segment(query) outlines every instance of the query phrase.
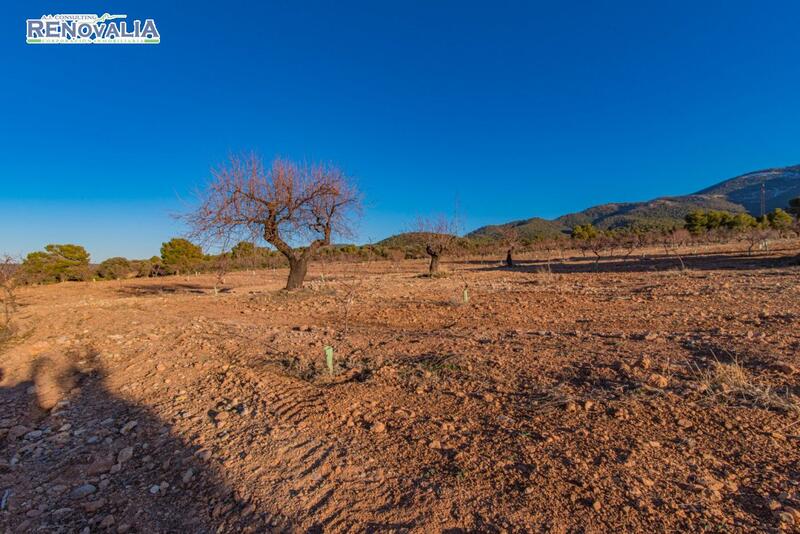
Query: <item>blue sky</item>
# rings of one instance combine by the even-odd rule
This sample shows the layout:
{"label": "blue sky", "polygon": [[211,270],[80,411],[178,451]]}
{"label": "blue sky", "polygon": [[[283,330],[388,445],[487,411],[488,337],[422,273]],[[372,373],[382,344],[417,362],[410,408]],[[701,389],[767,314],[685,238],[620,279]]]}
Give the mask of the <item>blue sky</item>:
{"label": "blue sky", "polygon": [[[0,37],[0,252],[23,254],[53,241],[84,244],[96,262],[110,256],[147,257],[157,253],[161,242],[184,231],[169,215],[189,208],[192,191],[208,179],[208,169],[234,151],[255,150],[265,156],[334,161],[357,178],[368,204],[359,228],[359,241],[376,240],[406,228],[415,215],[451,211],[457,201],[467,230],[486,224],[536,216],[553,217],[598,203],[686,193],[747,171],[800,163],[800,38],[800,3],[743,1],[599,2],[237,2],[97,2],[14,2],[4,6]],[[25,19],[52,13],[82,13],[125,13],[134,19],[155,18],[162,37],[160,46],[26,46]]]}

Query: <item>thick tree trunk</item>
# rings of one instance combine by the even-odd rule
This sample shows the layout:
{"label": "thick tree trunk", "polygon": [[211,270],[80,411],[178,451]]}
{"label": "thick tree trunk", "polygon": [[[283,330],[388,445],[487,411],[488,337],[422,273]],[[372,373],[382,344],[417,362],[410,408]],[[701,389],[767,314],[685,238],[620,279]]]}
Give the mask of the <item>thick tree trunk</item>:
{"label": "thick tree trunk", "polygon": [[309,258],[304,256],[289,258],[289,265],[290,269],[286,287],[287,290],[293,290],[302,287],[305,278],[307,273]]}
{"label": "thick tree trunk", "polygon": [[439,268],[440,256],[437,254],[432,254],[430,263],[429,268],[429,275],[433,275],[439,272]]}
{"label": "thick tree trunk", "polygon": [[512,255],[513,249],[508,249],[507,254],[505,262],[507,267],[513,267],[513,259]]}

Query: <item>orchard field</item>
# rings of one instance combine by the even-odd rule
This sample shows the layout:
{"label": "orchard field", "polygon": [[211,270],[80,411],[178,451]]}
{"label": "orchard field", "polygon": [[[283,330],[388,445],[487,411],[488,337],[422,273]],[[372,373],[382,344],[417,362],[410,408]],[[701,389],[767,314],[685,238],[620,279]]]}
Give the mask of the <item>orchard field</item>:
{"label": "orchard field", "polygon": [[442,276],[426,277],[426,262],[312,263],[303,289],[285,292],[286,269],[229,273],[220,289],[215,274],[59,284],[19,289],[16,336],[2,348],[0,394],[0,524],[4,532],[550,532],[791,531],[800,527],[800,274],[795,243],[786,250],[753,254],[711,248],[682,256],[685,269],[670,255],[595,259],[577,256],[557,261],[521,256],[513,268],[482,260],[444,262]]}

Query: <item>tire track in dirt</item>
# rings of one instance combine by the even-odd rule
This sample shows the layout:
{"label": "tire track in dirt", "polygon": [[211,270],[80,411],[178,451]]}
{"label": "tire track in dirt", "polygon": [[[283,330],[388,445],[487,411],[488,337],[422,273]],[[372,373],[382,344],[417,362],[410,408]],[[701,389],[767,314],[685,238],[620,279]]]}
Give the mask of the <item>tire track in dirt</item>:
{"label": "tire track in dirt", "polygon": [[257,453],[268,467],[261,475],[260,486],[270,490],[254,497],[263,500],[264,508],[282,511],[283,515],[293,518],[298,528],[305,532],[341,532],[362,529],[367,525],[397,524],[397,515],[403,491],[398,491],[403,485],[396,480],[389,480],[372,459],[371,449],[375,444],[341,428],[339,420],[328,406],[323,391],[305,382],[270,371],[255,370],[237,365],[233,370],[266,401],[265,417],[272,428],[270,432],[271,443]]}

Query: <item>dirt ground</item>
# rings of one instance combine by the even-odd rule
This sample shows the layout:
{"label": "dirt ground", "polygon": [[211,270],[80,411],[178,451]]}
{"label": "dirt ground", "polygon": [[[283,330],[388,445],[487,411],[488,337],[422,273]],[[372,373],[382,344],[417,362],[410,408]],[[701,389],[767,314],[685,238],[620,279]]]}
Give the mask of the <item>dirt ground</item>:
{"label": "dirt ground", "polygon": [[[224,289],[215,295],[213,275],[57,285],[24,289],[17,318],[18,337],[0,356],[0,532],[697,532],[791,532],[800,530],[800,269],[795,251],[752,256],[721,252],[685,257],[685,272],[670,257],[615,259],[598,263],[578,258],[551,264],[529,260],[512,269],[477,260],[445,263],[449,275],[428,280],[423,262],[313,265],[305,289],[291,293],[280,291],[286,271],[239,272],[228,275]],[[334,347],[333,377],[326,363],[325,346]]]}

